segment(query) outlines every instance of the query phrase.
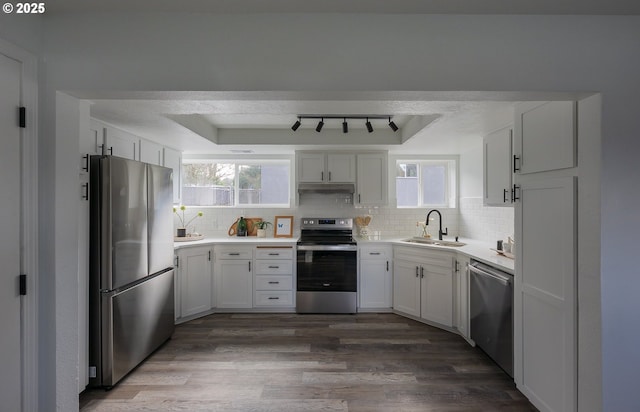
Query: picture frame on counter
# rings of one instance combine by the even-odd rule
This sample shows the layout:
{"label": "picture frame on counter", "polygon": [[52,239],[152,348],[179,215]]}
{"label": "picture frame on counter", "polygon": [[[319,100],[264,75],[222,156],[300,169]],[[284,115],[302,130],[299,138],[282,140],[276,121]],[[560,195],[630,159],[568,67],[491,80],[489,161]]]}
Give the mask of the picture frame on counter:
{"label": "picture frame on counter", "polygon": [[274,231],[274,237],[277,238],[281,237],[288,238],[293,237],[293,216],[275,216]]}

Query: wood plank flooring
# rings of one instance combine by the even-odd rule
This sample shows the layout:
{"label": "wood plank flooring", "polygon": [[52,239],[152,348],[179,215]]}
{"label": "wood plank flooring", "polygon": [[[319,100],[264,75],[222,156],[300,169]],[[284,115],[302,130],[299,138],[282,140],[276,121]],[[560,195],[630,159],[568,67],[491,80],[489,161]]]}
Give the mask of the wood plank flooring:
{"label": "wood plank flooring", "polygon": [[392,314],[323,315],[271,314],[214,314],[178,326],[172,339],[110,391],[91,389],[80,395],[81,411],[201,411],[230,412],[244,411],[287,412],[324,411],[328,412],[429,411],[455,412],[460,411],[537,411],[516,388],[512,380],[478,349],[470,347],[460,336]]}

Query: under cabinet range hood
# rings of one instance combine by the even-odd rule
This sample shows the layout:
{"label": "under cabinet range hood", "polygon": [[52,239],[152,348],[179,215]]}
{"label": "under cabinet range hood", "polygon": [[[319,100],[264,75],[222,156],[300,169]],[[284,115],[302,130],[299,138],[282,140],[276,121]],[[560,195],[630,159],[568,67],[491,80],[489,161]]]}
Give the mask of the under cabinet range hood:
{"label": "under cabinet range hood", "polygon": [[355,194],[355,185],[352,183],[298,183],[298,192],[301,194],[307,193],[342,194]]}

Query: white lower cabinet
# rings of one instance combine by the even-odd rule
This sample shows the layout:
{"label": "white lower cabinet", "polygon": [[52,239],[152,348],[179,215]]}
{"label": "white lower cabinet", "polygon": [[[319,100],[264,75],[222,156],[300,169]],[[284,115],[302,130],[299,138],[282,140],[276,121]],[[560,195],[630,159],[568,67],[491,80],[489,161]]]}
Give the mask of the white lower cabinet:
{"label": "white lower cabinet", "polygon": [[470,332],[469,299],[469,270],[470,258],[467,256],[459,253],[456,257],[455,267],[456,281],[456,308],[455,325],[461,335],[467,339],[470,339]]}
{"label": "white lower cabinet", "polygon": [[294,251],[293,246],[277,247],[257,246],[255,253],[254,290],[254,305],[256,308],[267,307],[294,307],[293,292],[293,259]]}
{"label": "white lower cabinet", "polygon": [[377,246],[360,246],[359,251],[359,285],[358,289],[359,293],[359,309],[382,310],[390,310],[392,307],[393,271],[392,257],[393,255],[391,246]]}
{"label": "white lower cabinet", "polygon": [[190,247],[179,249],[177,253],[176,265],[177,273],[175,310],[176,312],[176,319],[184,318],[204,312],[209,311],[213,306],[212,273],[212,255],[213,251],[211,246],[202,246],[200,247]]}
{"label": "white lower cabinet", "polygon": [[252,294],[253,296],[253,262],[252,257],[253,248],[250,246],[216,246],[215,251],[216,258],[214,274],[215,286],[216,307],[221,309],[238,308],[251,308],[253,303]]}
{"label": "white lower cabinet", "polygon": [[448,327],[453,327],[453,254],[449,252],[403,247],[394,247],[394,290],[393,301],[395,310],[432,322]]}

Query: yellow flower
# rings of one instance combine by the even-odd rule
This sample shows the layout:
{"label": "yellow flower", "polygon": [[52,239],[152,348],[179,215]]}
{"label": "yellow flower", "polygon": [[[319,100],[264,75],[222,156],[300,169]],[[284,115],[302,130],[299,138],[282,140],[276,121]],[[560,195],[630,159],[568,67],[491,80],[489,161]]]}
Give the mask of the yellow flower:
{"label": "yellow flower", "polygon": [[186,206],[180,204],[179,209],[181,212],[180,214],[176,208],[177,207],[173,207],[173,212],[176,213],[179,219],[181,224],[181,228],[185,228],[194,220],[198,217],[199,217],[203,216],[203,212],[199,211],[196,213],[197,214],[185,223],[185,216]]}

